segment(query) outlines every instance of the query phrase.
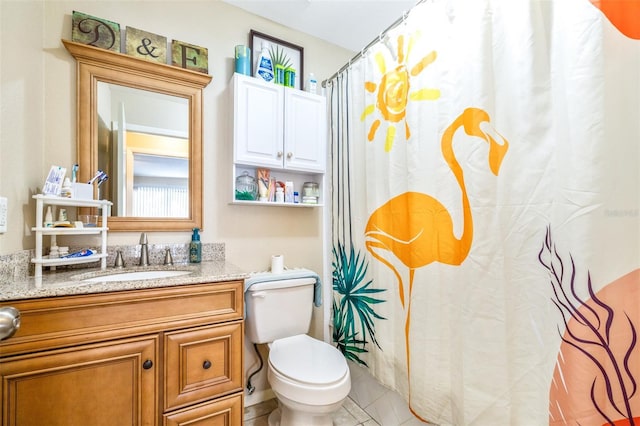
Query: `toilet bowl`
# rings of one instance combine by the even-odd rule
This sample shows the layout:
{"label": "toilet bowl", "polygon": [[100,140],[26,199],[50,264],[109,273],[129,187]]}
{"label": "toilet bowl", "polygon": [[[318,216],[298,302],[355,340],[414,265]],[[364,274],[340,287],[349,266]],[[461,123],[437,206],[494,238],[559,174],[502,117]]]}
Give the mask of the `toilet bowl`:
{"label": "toilet bowl", "polygon": [[269,416],[269,426],[332,426],[332,416],[342,405],[350,390],[350,375],[348,366],[344,357],[335,347],[304,334],[276,340],[271,345],[268,362],[268,381],[279,402],[279,408]]}
{"label": "toilet bowl", "polygon": [[269,344],[267,379],[271,388],[279,402],[279,407],[269,417],[269,426],[331,426],[333,414],[340,409],[351,388],[349,367],[344,356],[336,347],[308,335],[314,305],[321,300],[318,275],[309,270],[294,270],[280,274],[270,274],[254,277],[245,282],[246,336],[254,344]]}

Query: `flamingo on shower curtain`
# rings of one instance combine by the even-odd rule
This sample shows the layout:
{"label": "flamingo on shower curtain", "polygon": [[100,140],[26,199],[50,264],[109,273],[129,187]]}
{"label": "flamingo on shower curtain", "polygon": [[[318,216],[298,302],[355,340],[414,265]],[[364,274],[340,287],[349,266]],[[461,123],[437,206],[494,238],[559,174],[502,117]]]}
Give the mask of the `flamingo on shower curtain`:
{"label": "flamingo on shower curtain", "polygon": [[[350,248],[368,290],[399,292],[382,303],[366,306],[385,320],[372,317],[358,330],[357,353],[377,380],[400,393],[414,417],[445,425],[640,425],[640,263],[640,195],[638,178],[640,83],[640,0],[473,1],[450,0],[419,3],[402,24],[392,29],[346,70],[333,89],[332,158],[333,246]],[[371,405],[383,416],[391,417],[387,397]],[[404,417],[395,422],[384,419],[380,424],[404,424]],[[375,340],[366,334],[376,330]]]}
{"label": "flamingo on shower curtain", "polygon": [[[410,339],[411,299],[415,270],[436,262],[451,265],[460,265],[466,258],[470,250],[473,238],[473,227],[472,214],[462,169],[453,150],[453,142],[456,132],[462,128],[467,135],[480,138],[489,144],[489,167],[492,173],[497,176],[503,159],[508,149],[508,142],[496,132],[485,131],[490,120],[486,112],[477,108],[467,108],[444,132],[441,143],[442,154],[457,181],[461,191],[463,216],[463,231],[460,239],[455,236],[452,217],[443,204],[435,198],[427,194],[416,192],[406,192],[394,197],[378,208],[371,214],[365,229],[365,246],[372,256],[391,269],[398,280],[400,302],[406,313],[405,326],[405,338],[407,369],[410,384]],[[407,289],[399,272],[392,262],[383,256],[385,251],[390,253],[409,269],[409,281]]]}

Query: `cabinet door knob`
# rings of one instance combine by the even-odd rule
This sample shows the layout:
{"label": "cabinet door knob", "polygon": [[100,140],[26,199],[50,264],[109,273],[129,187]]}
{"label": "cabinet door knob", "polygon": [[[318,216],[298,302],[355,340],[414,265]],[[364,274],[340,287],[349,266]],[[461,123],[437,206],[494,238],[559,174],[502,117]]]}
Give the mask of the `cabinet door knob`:
{"label": "cabinet door knob", "polygon": [[212,364],[209,360],[205,360],[203,364],[203,368],[205,369],[209,369],[212,365]]}
{"label": "cabinet door knob", "polygon": [[148,359],[144,361],[143,366],[144,369],[147,370],[151,369],[153,366],[153,361],[149,359]]}
{"label": "cabinet door knob", "polygon": [[290,159],[293,157],[293,153],[292,152],[288,152],[287,154],[287,158]]}
{"label": "cabinet door knob", "polygon": [[2,340],[13,336],[20,327],[20,311],[12,306],[0,307],[0,340]]}
{"label": "cabinet door knob", "polygon": [[277,157],[280,158],[282,158],[283,154],[283,153],[282,151],[278,151],[277,153]]}

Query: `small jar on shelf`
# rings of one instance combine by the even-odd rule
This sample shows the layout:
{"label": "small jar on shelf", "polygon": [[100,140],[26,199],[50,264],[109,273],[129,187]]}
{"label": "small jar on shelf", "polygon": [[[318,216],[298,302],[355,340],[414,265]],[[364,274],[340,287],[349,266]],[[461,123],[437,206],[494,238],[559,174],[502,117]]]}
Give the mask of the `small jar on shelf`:
{"label": "small jar on shelf", "polygon": [[252,201],[257,199],[258,187],[257,183],[255,178],[249,175],[249,174],[246,170],[244,173],[236,178],[235,200],[247,200]]}
{"label": "small jar on shelf", "polygon": [[314,182],[305,182],[303,186],[303,190],[302,203],[307,204],[318,204],[319,198],[319,187],[318,183]]}

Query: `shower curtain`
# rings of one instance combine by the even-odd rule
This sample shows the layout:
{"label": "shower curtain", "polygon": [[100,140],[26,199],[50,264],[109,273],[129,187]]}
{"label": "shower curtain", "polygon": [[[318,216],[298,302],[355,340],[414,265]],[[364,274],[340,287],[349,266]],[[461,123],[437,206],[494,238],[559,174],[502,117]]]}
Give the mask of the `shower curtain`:
{"label": "shower curtain", "polygon": [[332,332],[334,342],[349,360],[366,368],[384,384],[402,394],[416,419],[443,425],[640,425],[640,176],[640,9],[637,1],[539,0],[435,0],[419,4],[327,85],[331,115],[331,176],[333,305]]}

